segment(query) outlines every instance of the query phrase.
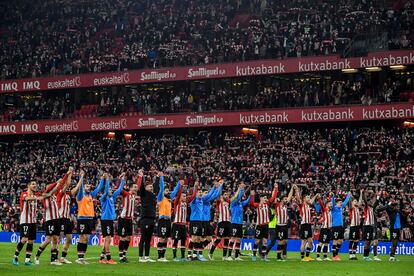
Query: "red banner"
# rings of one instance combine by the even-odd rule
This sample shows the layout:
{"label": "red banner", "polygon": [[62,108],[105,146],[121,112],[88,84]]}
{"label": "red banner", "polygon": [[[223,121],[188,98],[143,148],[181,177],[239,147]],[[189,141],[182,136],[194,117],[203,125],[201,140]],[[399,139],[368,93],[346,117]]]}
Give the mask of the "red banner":
{"label": "red banner", "polygon": [[294,58],[290,58],[282,60],[261,60],[235,63],[215,64],[210,64],[203,66],[177,67],[157,69],[134,70],[123,72],[113,72],[49,77],[26,79],[0,81],[0,93],[11,93],[35,91],[67,89],[134,84],[191,80],[215,78],[236,77],[305,72],[326,71],[356,68],[363,68],[375,66],[385,66],[405,64],[414,64],[414,50],[403,50],[399,51],[391,51],[371,53],[364,57],[341,58],[340,56],[325,56]]}
{"label": "red banner", "polygon": [[77,132],[102,131],[130,130],[168,128],[184,128],[199,127],[222,126],[245,126],[269,124],[278,124],[328,122],[380,120],[414,118],[414,103],[395,103],[391,104],[364,106],[341,106],[319,107],[257,110],[238,112],[200,113],[192,114],[168,114],[148,116],[114,117],[100,118],[102,117],[77,119],[53,120],[31,121],[20,122],[0,123],[0,135],[27,134],[33,134]]}

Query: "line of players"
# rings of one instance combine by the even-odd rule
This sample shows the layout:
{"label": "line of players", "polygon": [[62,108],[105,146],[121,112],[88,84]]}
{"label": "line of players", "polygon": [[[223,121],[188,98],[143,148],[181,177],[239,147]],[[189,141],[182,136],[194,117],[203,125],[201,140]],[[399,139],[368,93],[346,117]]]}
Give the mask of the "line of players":
{"label": "line of players", "polygon": [[[301,195],[299,187],[294,184],[286,196],[277,200],[278,188],[276,183],[269,199],[266,194],[259,194],[259,202],[255,202],[255,193],[253,189],[247,197],[246,184],[240,183],[235,195],[223,190],[224,181],[218,177],[212,178],[214,185],[210,190],[200,189],[197,180],[191,194],[184,193],[184,181],[178,181],[173,191],[165,187],[163,172],[156,173],[159,180],[159,192],[155,195],[153,183],[146,183],[141,169],[135,182],[124,188],[125,184],[125,173],[121,174],[115,187],[111,188],[110,174],[103,174],[96,189],[92,190],[91,183],[84,183],[84,171],[81,172],[76,186],[69,190],[74,168],[70,168],[63,178],[47,186],[43,192],[37,192],[37,182],[30,181],[25,192],[20,195],[20,226],[21,238],[16,248],[12,264],[18,265],[19,254],[26,243],[26,252],[25,265],[32,265],[31,258],[36,232],[37,202],[41,201],[45,210],[46,240],[40,245],[35,257],[35,264],[39,264],[39,257],[49,244],[51,244],[51,265],[71,264],[67,257],[73,231],[70,210],[71,198],[76,196],[78,207],[77,232],[80,236],[77,246],[78,264],[88,264],[85,257],[95,215],[93,199],[103,190],[100,199],[102,212],[101,219],[102,234],[105,240],[99,263],[116,264],[109,251],[111,239],[114,234],[114,222],[116,218],[115,201],[118,196],[122,196],[122,209],[118,218],[119,252],[119,262],[125,263],[129,262],[126,256],[132,235],[132,229],[137,196],[141,198],[141,218],[140,223],[139,262],[155,262],[150,257],[150,246],[157,219],[158,253],[158,262],[168,262],[165,256],[168,238],[173,237],[173,260],[185,262],[193,260],[208,261],[203,255],[203,250],[212,243],[207,259],[213,260],[213,254],[218,245],[222,242],[224,261],[242,261],[240,249],[243,232],[243,224],[244,208],[248,206],[256,211],[255,239],[252,260],[256,262],[258,255],[262,261],[266,261],[271,248],[277,242],[277,261],[285,261],[288,235],[288,208],[294,196],[296,198],[300,219],[301,261],[314,261],[310,256],[313,239],[311,207],[317,201],[321,207],[319,243],[317,249],[317,261],[331,261],[327,254],[330,241],[333,240],[332,251],[334,261],[340,261],[338,253],[344,240],[343,212],[345,207],[351,199],[350,192],[343,201],[332,193],[324,200],[318,193],[312,198],[308,195]],[[395,254],[400,235],[402,214],[400,206],[394,202],[384,207],[378,208],[378,195],[361,190],[360,198],[352,200],[350,210],[350,239],[349,248],[350,260],[356,260],[356,251],[362,229],[364,243],[364,260],[369,260],[370,246],[374,245],[374,260],[380,260],[377,256],[377,213],[386,209],[390,220],[392,247],[389,261],[395,261]],[[216,238],[213,243],[214,229],[211,223],[211,208],[215,201],[216,206],[217,220]],[[61,257],[58,259],[58,245],[62,233],[66,238]],[[270,228],[272,212],[277,222],[276,228]],[[190,240],[187,246],[187,232],[190,232]],[[363,208],[363,217],[360,216],[360,208]],[[267,248],[269,234],[271,240]],[[176,255],[180,248],[180,258]]]}

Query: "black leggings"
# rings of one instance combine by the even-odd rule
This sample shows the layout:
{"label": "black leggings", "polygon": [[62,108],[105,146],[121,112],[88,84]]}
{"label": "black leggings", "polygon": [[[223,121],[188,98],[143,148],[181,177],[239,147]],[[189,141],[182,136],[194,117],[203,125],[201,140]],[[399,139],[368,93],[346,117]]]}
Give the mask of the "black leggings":
{"label": "black leggings", "polygon": [[[155,225],[155,220],[153,219],[147,218],[143,218],[140,223],[141,237],[139,244],[139,257],[145,256],[149,256],[150,250],[150,245]],[[144,251],[145,248],[145,255],[143,255]]]}

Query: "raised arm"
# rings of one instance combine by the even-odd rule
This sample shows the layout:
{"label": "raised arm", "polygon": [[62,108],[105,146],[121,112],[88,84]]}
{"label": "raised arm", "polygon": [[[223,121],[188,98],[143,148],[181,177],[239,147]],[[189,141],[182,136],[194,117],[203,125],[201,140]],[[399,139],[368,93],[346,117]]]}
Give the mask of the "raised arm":
{"label": "raised arm", "polygon": [[142,171],[140,171],[141,173],[140,172],[139,176],[137,180],[137,183],[140,183],[138,184],[139,186],[138,195],[142,197],[145,196],[145,180],[143,174],[142,176]]}
{"label": "raised arm", "polygon": [[205,202],[209,201],[212,196],[216,191],[216,187],[214,185],[213,187],[209,192],[208,194],[202,197],[202,200]]}
{"label": "raised arm", "polygon": [[287,198],[287,200],[290,204],[293,194],[295,185],[292,186]]}
{"label": "raised arm", "polygon": [[211,196],[210,201],[213,201],[217,199],[221,194],[223,186],[223,184],[221,184],[218,189],[216,189],[215,193]]}
{"label": "raised arm", "polygon": [[300,194],[299,189],[296,185],[295,192],[295,196],[299,204],[303,203],[302,202],[302,200]]}
{"label": "raised arm", "polygon": [[97,196],[97,195],[101,190],[104,184],[104,178],[101,178],[100,180],[97,188],[91,192],[91,197],[94,198]]}
{"label": "raised arm", "polygon": [[84,191],[84,184],[83,179],[82,177],[80,181],[81,185],[78,191],[77,196],[77,201],[81,201],[83,197]]}
{"label": "raised arm", "polygon": [[84,174],[83,170],[80,174],[80,177],[77,184],[71,191],[71,196],[75,196],[76,194],[79,190],[83,182]]}
{"label": "raised arm", "polygon": [[183,180],[179,180],[176,185],[174,189],[171,193],[170,198],[172,200],[174,200],[177,195],[179,191],[181,186],[181,181]]}
{"label": "raised arm", "polygon": [[251,191],[250,199],[249,203],[251,207],[256,208],[260,207],[259,206],[259,204],[254,202],[254,200],[255,192],[253,191]]}
{"label": "raised arm", "polygon": [[320,205],[321,206],[321,210],[324,211],[326,210],[326,208],[320,196],[318,199],[319,206]]}
{"label": "raised arm", "polygon": [[160,178],[159,183],[159,191],[157,197],[157,202],[161,202],[163,200],[164,196],[165,185],[164,181],[164,177],[160,172],[159,175]]}
{"label": "raised arm", "polygon": [[345,207],[348,203],[351,197],[351,192],[349,192],[347,196],[342,205],[342,208],[346,208]]}
{"label": "raised arm", "polygon": [[333,193],[331,193],[331,195],[332,207],[336,206],[335,205],[335,194]]}
{"label": "raised arm", "polygon": [[189,204],[193,201],[197,194],[198,190],[198,184],[196,183],[193,189],[193,191],[192,195],[188,198],[187,199],[187,204]]}
{"label": "raised arm", "polygon": [[358,202],[360,206],[363,202],[363,194],[364,190],[362,188],[360,191],[360,196]]}
{"label": "raised arm", "polygon": [[272,204],[275,200],[277,196],[278,192],[278,187],[276,183],[274,186],[274,187],[271,198],[269,199],[267,203],[268,205]]}
{"label": "raised arm", "polygon": [[123,177],[122,176],[120,184],[116,191],[113,193],[113,197],[114,199],[120,195],[123,190],[125,183],[125,178]]}
{"label": "raised arm", "polygon": [[313,195],[315,196],[311,198],[310,203],[313,204],[318,196],[319,196],[319,193],[315,194],[317,195]]}
{"label": "raised arm", "polygon": [[242,206],[243,207],[244,207],[249,204],[250,200],[251,200],[251,196],[249,194],[249,197],[245,200],[241,202]]}
{"label": "raised arm", "polygon": [[236,204],[240,201],[243,195],[244,191],[244,189],[241,189],[239,188],[236,193],[231,199],[231,205]]}

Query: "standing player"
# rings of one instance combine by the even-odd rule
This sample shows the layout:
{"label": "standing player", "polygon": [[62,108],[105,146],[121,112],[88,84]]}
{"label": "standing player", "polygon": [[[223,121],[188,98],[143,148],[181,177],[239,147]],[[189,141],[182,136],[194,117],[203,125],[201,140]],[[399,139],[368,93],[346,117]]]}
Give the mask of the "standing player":
{"label": "standing player", "polygon": [[59,192],[58,190],[57,198],[59,213],[61,220],[61,227],[60,231],[65,235],[65,241],[63,247],[62,254],[60,262],[66,264],[71,264],[72,262],[66,259],[69,247],[71,243],[72,237],[72,232],[73,230],[70,212],[71,198],[76,195],[81,185],[84,175],[83,170],[80,174],[80,178],[75,188],[73,188],[70,192],[66,191],[70,188],[71,181],[67,181],[67,182]]}
{"label": "standing player", "polygon": [[104,264],[110,264],[112,265],[117,263],[111,258],[110,249],[110,245],[114,232],[114,221],[116,218],[116,213],[114,203],[117,198],[121,192],[125,184],[124,173],[120,174],[121,181],[120,186],[112,193],[109,186],[110,184],[109,176],[107,174],[105,184],[105,188],[104,192],[100,198],[101,208],[102,208],[101,223],[102,234],[104,238],[104,242],[103,249],[101,254],[99,263]]}
{"label": "standing player", "polygon": [[31,258],[33,247],[33,243],[36,238],[36,229],[37,225],[36,221],[37,211],[37,202],[45,198],[37,192],[37,183],[34,181],[30,181],[27,186],[27,191],[22,192],[20,196],[20,229],[21,239],[17,245],[12,263],[17,266],[19,264],[18,259],[19,255],[25,244],[27,244],[26,248],[26,252],[25,265],[30,266],[32,265]]}
{"label": "standing player", "polygon": [[[378,202],[375,196],[370,202],[367,198],[366,192],[363,192],[363,201],[364,205],[363,210],[363,230],[364,250],[364,255],[363,260],[370,261],[369,253],[371,245],[376,238],[375,235],[376,230],[375,209],[377,208]],[[375,254],[374,258],[376,261],[381,260]],[[374,248],[375,252],[377,251],[377,248]]]}
{"label": "standing player", "polygon": [[140,222],[141,238],[139,244],[139,262],[156,262],[149,257],[150,253],[151,240],[152,238],[155,225],[156,211],[157,198],[154,192],[154,188],[152,183],[146,185],[143,175],[141,170],[138,175],[143,178],[141,185],[139,189],[138,194],[141,198],[141,202],[142,214]]}
{"label": "standing player", "polygon": [[208,261],[200,254],[202,251],[202,236],[204,235],[203,231],[204,227],[203,223],[204,219],[204,203],[209,201],[210,199],[216,191],[216,187],[214,186],[208,193],[207,190],[198,190],[197,196],[190,204],[191,211],[190,218],[190,229],[191,241],[188,250],[188,256],[189,260],[192,260],[192,252],[194,248],[197,253],[197,259],[201,261]]}
{"label": "standing player", "polygon": [[165,257],[165,255],[168,239],[171,235],[171,221],[172,207],[171,202],[175,197],[180,187],[180,182],[179,180],[174,190],[170,193],[168,188],[165,188],[164,177],[162,172],[158,172],[159,179],[159,191],[157,196],[157,200],[159,215],[158,225],[157,229],[157,233],[159,240],[157,247],[158,247],[158,262],[169,262]]}
{"label": "standing player", "polygon": [[79,240],[77,246],[77,250],[78,258],[75,262],[79,264],[83,265],[88,263],[84,258],[87,249],[89,237],[92,231],[93,225],[93,219],[95,215],[93,200],[101,190],[104,182],[104,178],[107,178],[105,173],[101,178],[98,186],[95,190],[91,191],[91,184],[89,183],[84,184],[83,180],[79,190],[76,198],[78,205],[78,212],[77,229],[79,236]]}
{"label": "standing player", "polygon": [[129,191],[122,190],[121,194],[122,196],[122,208],[121,213],[118,219],[118,235],[120,236],[119,249],[119,253],[120,263],[128,263],[128,260],[126,256],[129,246],[133,230],[133,223],[132,221],[134,217],[136,196],[137,196],[138,187],[140,187],[142,182],[142,174],[137,177],[136,183],[132,183],[129,188]]}
{"label": "standing player", "polygon": [[346,198],[343,202],[339,199],[335,201],[335,194],[331,193],[332,201],[332,232],[333,242],[332,249],[333,257],[333,261],[340,261],[339,251],[343,242],[344,237],[343,216],[343,210],[348,203],[352,193],[349,192]]}
{"label": "standing player", "polygon": [[67,181],[71,181],[72,168],[71,167],[65,175],[63,179],[58,180],[58,181],[47,186],[47,187],[43,193],[43,195],[50,193],[51,195],[42,201],[44,207],[45,213],[45,219],[46,237],[45,241],[41,244],[36,254],[35,259],[35,264],[39,265],[40,261],[39,260],[40,256],[50,242],[51,244],[51,265],[62,265],[58,260],[58,248],[59,238],[61,226],[60,216],[58,210],[58,206],[56,194],[64,185],[67,185]]}
{"label": "standing player", "polygon": [[256,261],[257,250],[259,242],[262,242],[262,247],[261,258],[263,261],[267,261],[267,253],[266,249],[268,233],[269,213],[269,205],[273,203],[276,197],[277,193],[277,184],[275,183],[271,198],[269,200],[265,194],[260,195],[260,202],[255,204],[254,199],[255,192],[251,190],[250,206],[256,210],[257,218],[255,233],[255,242],[253,250],[253,255],[252,260]]}
{"label": "standing player", "polygon": [[333,204],[330,198],[327,199],[327,203],[325,207],[325,205],[320,197],[318,199],[319,204],[321,207],[321,221],[322,223],[318,241],[319,241],[317,248],[317,256],[316,261],[322,261],[321,257],[320,259],[320,254],[323,249],[323,253],[324,257],[323,260],[326,261],[330,261],[332,260],[328,258],[327,254],[331,237],[332,217],[332,208]]}
{"label": "standing player", "polygon": [[230,192],[225,192],[216,202],[216,209],[218,214],[217,237],[213,244],[211,248],[208,256],[210,260],[214,260],[213,255],[216,248],[220,243],[223,239],[223,254],[222,261],[227,260],[227,253],[231,234],[230,211],[229,206],[230,202],[234,201],[237,195],[230,199]]}
{"label": "standing player", "polygon": [[[277,261],[285,261],[282,257],[283,252],[285,252],[287,244],[288,236],[288,219],[289,219],[287,207],[290,202],[292,198],[295,185],[293,185],[287,197],[283,197],[281,201],[277,201],[275,205],[275,216],[277,221],[276,230],[276,238],[278,239],[277,252]],[[267,254],[271,250],[271,246],[267,248]]]}
{"label": "standing player", "polygon": [[[313,261],[314,259],[310,257],[310,252],[312,248],[313,242],[313,237],[311,215],[311,206],[314,202],[315,198],[319,195],[317,194],[311,199],[309,195],[303,196],[303,201],[299,193],[299,188],[295,186],[296,190],[296,197],[299,204],[299,213],[301,220],[300,230],[301,246],[301,257],[302,261]],[[305,254],[305,245],[306,247],[306,257]]]}
{"label": "standing player", "polygon": [[[356,254],[357,248],[360,238],[361,222],[359,206],[360,202],[354,199],[351,204],[351,207],[349,211],[350,217],[350,221],[349,242],[349,259],[352,260],[357,260]],[[362,191],[361,189],[360,197],[360,201],[362,200]]]}
{"label": "standing player", "polygon": [[403,206],[402,201],[391,201],[386,211],[388,215],[390,224],[390,239],[392,243],[391,248],[389,261],[398,261],[395,257],[395,255],[398,243],[400,240],[400,234],[402,227],[402,217],[404,216],[402,212],[403,208]]}
{"label": "standing player", "polygon": [[241,200],[245,191],[245,184],[241,183],[238,190],[235,195],[235,199],[230,203],[231,219],[231,231],[232,239],[231,239],[228,251],[228,256],[227,260],[231,260],[233,246],[235,243],[235,259],[233,260],[240,261],[244,261],[240,257],[240,251],[241,239],[243,236],[243,208],[247,206],[250,202],[251,197],[249,196],[246,200],[242,201]]}
{"label": "standing player", "polygon": [[[203,228],[202,245],[200,253],[202,257],[202,250],[208,246],[211,242],[214,234],[214,228],[211,224],[211,203],[218,198],[221,194],[224,182],[224,180],[220,179],[217,184],[216,180],[215,185],[216,190],[209,200],[205,201],[203,207]],[[209,256],[210,261],[212,258],[212,256]],[[216,186],[219,185],[218,187]]]}
{"label": "standing player", "polygon": [[[172,226],[173,250],[173,261],[177,262],[182,260],[183,262],[188,261],[185,257],[185,253],[187,234],[186,224],[187,222],[187,209],[189,204],[193,201],[197,194],[198,182],[195,183],[192,195],[189,197],[184,193],[183,195],[182,190],[184,182],[182,179],[180,182],[180,187],[176,196],[174,203],[174,220]],[[181,255],[181,259],[177,259],[177,249],[179,240],[180,241]]]}

